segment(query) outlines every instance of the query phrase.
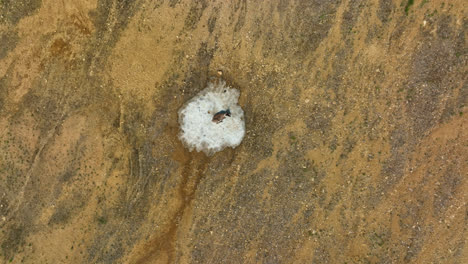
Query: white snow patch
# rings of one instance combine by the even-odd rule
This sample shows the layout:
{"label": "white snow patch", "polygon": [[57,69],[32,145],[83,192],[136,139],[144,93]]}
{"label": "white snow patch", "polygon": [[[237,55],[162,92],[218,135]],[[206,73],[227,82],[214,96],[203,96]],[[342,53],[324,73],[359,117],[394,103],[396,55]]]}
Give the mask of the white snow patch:
{"label": "white snow patch", "polygon": [[[241,142],[245,133],[244,113],[241,107],[237,104],[239,96],[239,91],[226,85],[225,81],[219,81],[216,83],[209,83],[207,88],[206,88],[189,101],[178,111],[180,127],[181,131],[179,137],[186,147],[190,150],[202,151],[208,155],[210,155],[222,150],[227,147],[236,148]],[[214,115],[220,111],[229,109],[232,116],[226,116],[222,122],[218,123],[212,121]]]}

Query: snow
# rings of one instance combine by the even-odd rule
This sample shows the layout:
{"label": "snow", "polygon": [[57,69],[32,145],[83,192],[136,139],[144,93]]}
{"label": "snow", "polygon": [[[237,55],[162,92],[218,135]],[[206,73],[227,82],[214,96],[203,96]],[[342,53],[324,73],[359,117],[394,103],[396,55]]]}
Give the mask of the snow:
{"label": "snow", "polygon": [[[190,151],[195,150],[199,152],[202,151],[207,155],[211,155],[228,147],[235,148],[240,144],[245,134],[245,130],[244,113],[242,109],[237,103],[240,94],[238,90],[230,87],[223,81],[208,84],[208,87],[203,90],[193,98],[186,103],[178,112],[181,131],[179,137],[184,144]],[[212,121],[213,117],[218,111],[230,109],[231,117],[226,116],[222,122],[218,123]]]}

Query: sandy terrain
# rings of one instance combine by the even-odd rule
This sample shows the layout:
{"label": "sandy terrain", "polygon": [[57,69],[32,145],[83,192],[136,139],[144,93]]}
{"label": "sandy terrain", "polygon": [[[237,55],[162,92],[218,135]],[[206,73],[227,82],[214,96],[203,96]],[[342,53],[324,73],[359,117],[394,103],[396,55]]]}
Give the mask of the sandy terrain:
{"label": "sandy terrain", "polygon": [[[388,0],[354,1],[348,0],[272,1],[111,0],[0,0],[0,263],[461,263],[468,263],[468,63],[468,8],[464,0]],[[225,80],[241,92],[239,103],[245,111],[246,135],[240,146],[211,155],[187,151],[179,140],[178,109],[216,76],[221,69]]]}

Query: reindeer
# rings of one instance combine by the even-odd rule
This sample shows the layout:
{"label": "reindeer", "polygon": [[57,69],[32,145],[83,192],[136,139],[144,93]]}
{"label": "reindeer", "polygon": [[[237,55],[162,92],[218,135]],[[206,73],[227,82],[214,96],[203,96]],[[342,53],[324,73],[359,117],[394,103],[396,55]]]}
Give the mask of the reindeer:
{"label": "reindeer", "polygon": [[225,110],[223,110],[217,113],[213,116],[212,121],[218,124],[219,123],[221,123],[226,116],[227,116],[231,117],[231,113],[229,109]]}

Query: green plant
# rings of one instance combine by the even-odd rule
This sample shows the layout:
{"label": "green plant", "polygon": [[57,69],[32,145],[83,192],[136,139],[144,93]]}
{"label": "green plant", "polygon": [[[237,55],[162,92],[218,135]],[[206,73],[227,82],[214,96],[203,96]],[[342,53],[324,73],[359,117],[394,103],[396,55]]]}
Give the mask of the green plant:
{"label": "green plant", "polygon": [[98,217],[98,219],[97,219],[100,224],[106,224],[107,223],[107,219],[105,217],[101,216],[102,217]]}
{"label": "green plant", "polygon": [[407,16],[409,12],[409,8],[414,4],[414,0],[408,0],[408,1],[405,7],[405,13]]}

